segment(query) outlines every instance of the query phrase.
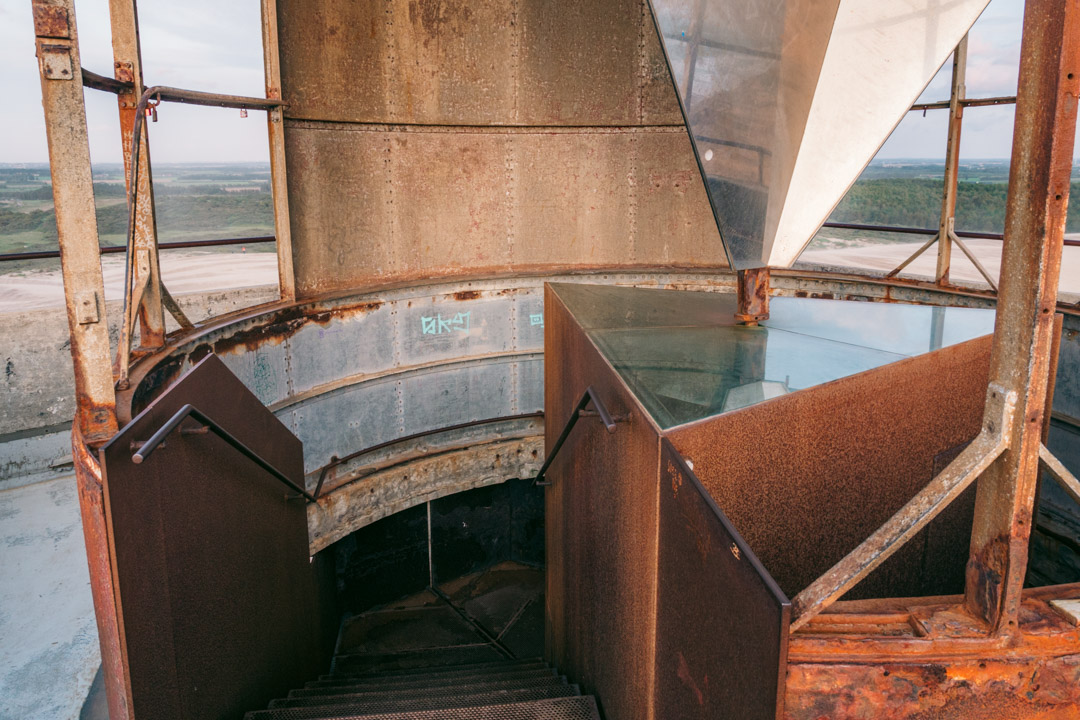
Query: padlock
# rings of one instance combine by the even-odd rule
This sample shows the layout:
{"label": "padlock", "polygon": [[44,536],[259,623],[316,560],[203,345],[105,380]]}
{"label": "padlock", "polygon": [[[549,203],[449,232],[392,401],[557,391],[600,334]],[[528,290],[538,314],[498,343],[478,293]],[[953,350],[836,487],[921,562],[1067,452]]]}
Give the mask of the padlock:
{"label": "padlock", "polygon": [[240,117],[243,118],[247,118],[248,116],[248,112],[246,108],[241,108],[240,113]]}

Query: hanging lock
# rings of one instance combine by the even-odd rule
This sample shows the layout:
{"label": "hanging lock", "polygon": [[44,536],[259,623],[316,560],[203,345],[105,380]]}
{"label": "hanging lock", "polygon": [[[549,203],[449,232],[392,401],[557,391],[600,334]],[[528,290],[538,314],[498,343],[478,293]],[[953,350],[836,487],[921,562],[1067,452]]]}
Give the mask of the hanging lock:
{"label": "hanging lock", "polygon": [[150,118],[155,123],[158,121],[157,108],[158,103],[147,104],[146,111],[146,117]]}
{"label": "hanging lock", "polygon": [[240,117],[243,118],[247,118],[248,116],[248,112],[246,108],[241,108],[240,111]]}

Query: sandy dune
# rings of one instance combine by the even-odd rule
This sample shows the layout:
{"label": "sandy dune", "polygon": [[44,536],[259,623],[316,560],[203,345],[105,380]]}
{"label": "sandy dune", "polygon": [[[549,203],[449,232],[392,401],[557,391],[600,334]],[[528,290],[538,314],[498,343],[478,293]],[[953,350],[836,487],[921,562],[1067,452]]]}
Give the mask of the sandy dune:
{"label": "sandy dune", "polygon": [[[276,254],[266,252],[222,252],[175,251],[162,254],[163,277],[170,292],[178,294],[277,284]],[[0,313],[63,306],[63,291],[60,271],[28,272],[21,275],[0,275]],[[809,263],[884,271],[893,269],[921,245],[917,243],[881,244],[806,251],[799,260]],[[1063,253],[1060,286],[1062,293],[1080,293],[1080,247],[1066,247]],[[107,300],[118,300],[122,297],[123,279],[123,256],[113,254],[102,259]],[[999,273],[1001,242],[986,240],[968,240],[967,244],[995,279]],[[954,254],[952,278],[961,282],[981,282],[981,276],[958,248]],[[905,270],[905,275],[932,276],[935,270],[936,256],[933,246]]]}
{"label": "sandy dune", "polygon": [[[277,283],[277,255],[269,252],[228,252],[170,251],[161,255],[162,275],[167,288],[173,295],[273,284]],[[0,275],[0,312],[14,312],[51,307],[63,307],[64,299],[61,274],[58,270],[43,272],[30,271],[22,275]],[[106,299],[110,301],[123,299],[124,257],[120,255],[107,255],[102,260]]]}
{"label": "sandy dune", "polygon": [[[800,262],[858,268],[889,272],[918,249],[922,242],[898,244],[881,244],[823,250],[807,250],[800,258]],[[1059,291],[1063,293],[1080,293],[1080,247],[1065,247],[1063,251]],[[963,241],[996,281],[999,275],[1000,265],[1001,241],[970,239]],[[982,278],[975,267],[958,248],[953,248],[951,278],[958,282],[982,282]],[[936,246],[932,246],[905,269],[903,275],[933,277],[936,269]]]}

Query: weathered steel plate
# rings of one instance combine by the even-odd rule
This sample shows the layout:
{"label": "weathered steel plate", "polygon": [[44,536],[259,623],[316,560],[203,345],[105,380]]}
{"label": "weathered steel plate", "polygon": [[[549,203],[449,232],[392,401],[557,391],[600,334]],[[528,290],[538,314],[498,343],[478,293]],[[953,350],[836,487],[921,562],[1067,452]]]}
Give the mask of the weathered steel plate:
{"label": "weathered steel plate", "polygon": [[791,604],[756,556],[666,438],[661,443],[655,705],[657,718],[737,718],[751,720],[782,717]]}
{"label": "weathered steel plate", "polygon": [[[306,513],[303,501],[286,499],[288,488],[212,433],[188,435],[175,431],[140,465],[132,464],[133,442],[145,441],[184,404],[192,403],[299,485],[303,484],[302,445],[215,356],[209,355],[139,415],[101,450],[110,547],[132,711],[136,717],[175,718],[235,717],[287,691],[318,671],[321,629],[314,565],[309,563]],[[198,427],[191,419],[181,427]]]}
{"label": "weathered steel plate", "polygon": [[651,717],[655,654],[658,432],[571,316],[550,285],[546,293],[545,344],[557,351],[548,355],[545,366],[547,447],[549,451],[585,388],[591,385],[614,416],[629,414],[629,422],[618,422],[616,432],[608,434],[596,418],[582,418],[547,475],[555,483],[546,489],[547,619],[546,653],[550,661],[581,685],[584,692],[596,694],[607,718],[646,720]]}
{"label": "weathered steel plate", "polygon": [[[695,473],[785,592],[793,596],[857,546],[933,478],[935,458],[972,439],[980,430],[991,339],[984,337],[801,391],[740,410],[672,429],[667,435],[676,449],[693,464]],[[970,527],[970,513],[947,513],[933,522],[862,582],[848,597],[900,597],[958,592],[963,588],[942,586],[959,576],[949,563]],[[961,524],[945,528],[946,521]]]}

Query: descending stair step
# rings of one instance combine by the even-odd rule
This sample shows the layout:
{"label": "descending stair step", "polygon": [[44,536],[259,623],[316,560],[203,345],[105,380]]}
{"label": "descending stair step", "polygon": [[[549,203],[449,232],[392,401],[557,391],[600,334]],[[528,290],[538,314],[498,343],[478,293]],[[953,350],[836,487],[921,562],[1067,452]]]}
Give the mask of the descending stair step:
{"label": "descending stair step", "polygon": [[477,644],[442,648],[437,648],[391,653],[372,653],[339,655],[335,657],[332,669],[332,674],[351,674],[385,672],[399,672],[411,669],[421,669],[430,670],[440,666],[453,666],[507,660],[490,644]]}
{"label": "descending stair step", "polygon": [[419,698],[404,694],[397,698],[380,701],[297,707],[274,708],[248,713],[245,717],[249,720],[310,720],[348,717],[354,715],[368,715],[442,709],[467,708],[525,702],[535,700],[577,696],[581,694],[577,685],[562,685],[555,687],[514,690],[503,690],[438,698]]}
{"label": "descending stair step", "polygon": [[[488,706],[374,714],[329,715],[336,720],[601,720],[594,699],[591,695]],[[259,713],[248,713],[244,720],[254,720],[263,717],[289,718],[310,716],[264,716]]]}
{"label": "descending stair step", "polygon": [[415,682],[419,680],[433,680],[439,678],[448,678],[474,676],[491,676],[519,672],[551,669],[542,661],[536,660],[528,661],[508,661],[504,663],[486,663],[482,665],[470,665],[428,668],[418,668],[407,671],[355,674],[347,674],[343,673],[324,675],[314,682],[332,684],[361,684],[382,682],[399,683]]}
{"label": "descending stair step", "polygon": [[467,685],[471,683],[508,679],[552,678],[556,676],[555,670],[537,662],[535,667],[528,665],[514,666],[501,670],[493,669],[479,672],[473,671],[464,671],[460,673],[445,673],[433,676],[418,675],[388,676],[384,678],[369,679],[343,678],[308,682],[303,689],[328,693],[339,692],[361,692],[396,688],[405,689],[421,687],[434,687],[450,685]]}
{"label": "descending stair step", "polygon": [[345,672],[339,665],[339,659],[361,657],[354,655],[340,655],[335,657],[333,671],[328,675],[321,676],[319,680],[333,680],[346,678],[356,681],[364,681],[368,679],[377,679],[412,676],[434,676],[446,674],[462,674],[470,672],[499,671],[510,668],[523,669],[527,666],[531,669],[547,666],[541,659],[535,658],[508,660],[504,658],[499,660],[451,665],[418,666],[410,668]]}
{"label": "descending stair step", "polygon": [[[485,678],[466,682],[447,682],[415,688],[411,687],[403,688],[398,685],[390,688],[365,685],[359,688],[352,687],[338,688],[306,688],[302,690],[294,690],[288,693],[288,699],[316,699],[330,697],[339,698],[343,696],[365,699],[372,698],[378,695],[399,695],[406,693],[416,696],[443,695],[466,692],[480,692],[488,690],[512,690],[528,688],[543,688],[549,685],[566,685],[566,679],[549,674],[528,678],[517,677],[490,679]],[[313,705],[316,703],[300,703],[300,705]],[[271,707],[281,707],[271,703]]]}

